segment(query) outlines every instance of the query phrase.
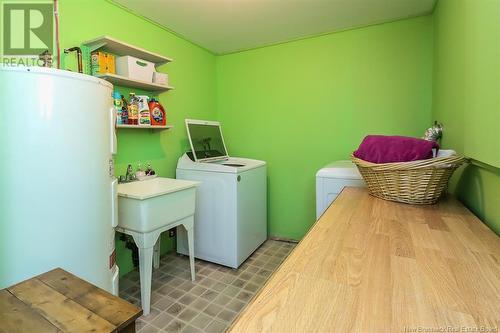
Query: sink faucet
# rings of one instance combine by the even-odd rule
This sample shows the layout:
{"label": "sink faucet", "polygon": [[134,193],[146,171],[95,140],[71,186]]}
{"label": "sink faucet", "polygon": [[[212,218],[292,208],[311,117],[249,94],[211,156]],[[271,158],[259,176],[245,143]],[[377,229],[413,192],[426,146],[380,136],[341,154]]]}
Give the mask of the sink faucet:
{"label": "sink faucet", "polygon": [[124,175],[120,175],[118,178],[118,183],[126,183],[131,182],[136,180],[136,176],[134,172],[131,164],[130,163],[127,167],[126,174]]}
{"label": "sink faucet", "polygon": [[127,168],[125,177],[120,177],[120,179],[123,179],[123,182],[130,182],[135,180],[135,175],[133,171],[132,165],[130,163]]}
{"label": "sink faucet", "polygon": [[126,180],[128,181],[132,181],[134,177],[133,169],[131,164],[129,164],[127,168],[126,175]]}

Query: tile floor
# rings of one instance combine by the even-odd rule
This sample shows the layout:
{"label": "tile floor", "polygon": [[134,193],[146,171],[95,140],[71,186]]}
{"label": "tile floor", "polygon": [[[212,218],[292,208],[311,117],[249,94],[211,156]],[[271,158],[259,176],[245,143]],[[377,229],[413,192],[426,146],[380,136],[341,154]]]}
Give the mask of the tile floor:
{"label": "tile floor", "polygon": [[[173,253],[162,257],[159,269],[153,272],[151,312],[148,316],[141,317],[136,323],[138,332],[142,333],[161,332],[183,332],[187,333],[196,332],[224,332],[237,315],[253,297],[272,273],[287,256],[296,244],[280,241],[268,240],[258,249],[236,270],[200,260],[195,261],[197,277],[196,282],[191,282],[189,270],[188,257],[178,255]],[[140,296],[139,273],[135,269],[120,280],[120,296],[130,302],[140,306]]]}

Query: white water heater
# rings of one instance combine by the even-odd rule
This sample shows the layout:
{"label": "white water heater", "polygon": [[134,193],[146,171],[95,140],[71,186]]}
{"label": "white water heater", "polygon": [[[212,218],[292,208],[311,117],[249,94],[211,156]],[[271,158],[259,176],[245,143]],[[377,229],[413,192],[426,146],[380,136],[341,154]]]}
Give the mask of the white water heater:
{"label": "white water heater", "polygon": [[112,156],[116,151],[112,94],[113,85],[105,81],[86,75],[54,69],[30,67],[0,67],[0,289],[55,268],[60,267],[110,292],[118,293],[118,269],[114,260],[114,227],[117,222],[117,198]]}

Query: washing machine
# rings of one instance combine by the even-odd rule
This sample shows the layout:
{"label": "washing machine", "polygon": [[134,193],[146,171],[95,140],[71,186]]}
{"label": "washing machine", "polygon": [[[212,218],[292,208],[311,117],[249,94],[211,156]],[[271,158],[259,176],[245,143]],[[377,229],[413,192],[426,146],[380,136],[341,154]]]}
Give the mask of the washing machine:
{"label": "washing machine", "polygon": [[[177,179],[195,180],[201,183],[197,190],[194,230],[194,257],[237,269],[267,238],[267,171],[266,162],[252,159],[231,157],[227,154],[220,124],[216,122],[193,120],[185,120],[192,150],[179,158],[176,173]],[[187,235],[184,229],[180,227],[177,230],[177,253],[188,254]]]}
{"label": "washing machine", "polygon": [[333,162],[320,169],[316,174],[316,218],[318,219],[330,205],[340,193],[344,187],[348,186],[359,187],[364,187],[365,183],[356,166],[350,160],[342,160]]}

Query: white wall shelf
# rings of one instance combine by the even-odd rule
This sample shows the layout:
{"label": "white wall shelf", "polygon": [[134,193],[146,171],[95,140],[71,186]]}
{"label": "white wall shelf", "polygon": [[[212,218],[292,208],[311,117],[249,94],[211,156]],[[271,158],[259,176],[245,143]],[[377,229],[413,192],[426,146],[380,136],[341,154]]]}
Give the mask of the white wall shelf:
{"label": "white wall shelf", "polygon": [[158,92],[164,91],[173,90],[174,88],[170,86],[166,86],[150,82],[138,80],[133,79],[115,74],[108,73],[104,74],[96,74],[95,76],[108,81],[116,85],[129,87],[142,89],[147,91]]}
{"label": "white wall shelf", "polygon": [[[97,50],[101,50],[105,52],[111,53],[117,56],[131,56],[151,62],[155,64],[155,67],[172,61],[172,59],[146,50],[116,39],[108,36],[102,36],[82,43],[90,53]],[[108,81],[115,85],[139,89],[151,92],[162,92],[175,89],[173,87],[134,79],[116,74],[107,73],[103,74],[95,74],[95,76]],[[172,125],[160,126],[145,126],[120,124],[116,125],[116,129],[148,129],[152,131],[155,130],[168,130],[174,127]]]}
{"label": "white wall shelf", "polygon": [[146,50],[132,45],[118,40],[114,38],[107,36],[102,36],[95,39],[84,42],[82,44],[90,48],[90,52],[97,50],[101,50],[121,56],[128,55],[148,61],[152,62],[158,65],[164,64],[172,61],[172,59]]}
{"label": "white wall shelf", "polygon": [[129,125],[126,124],[117,124],[116,127],[118,129],[122,128],[131,129],[145,129],[156,130],[154,129],[163,130],[168,130],[173,128],[173,125],[157,126],[154,125],[150,126]]}

